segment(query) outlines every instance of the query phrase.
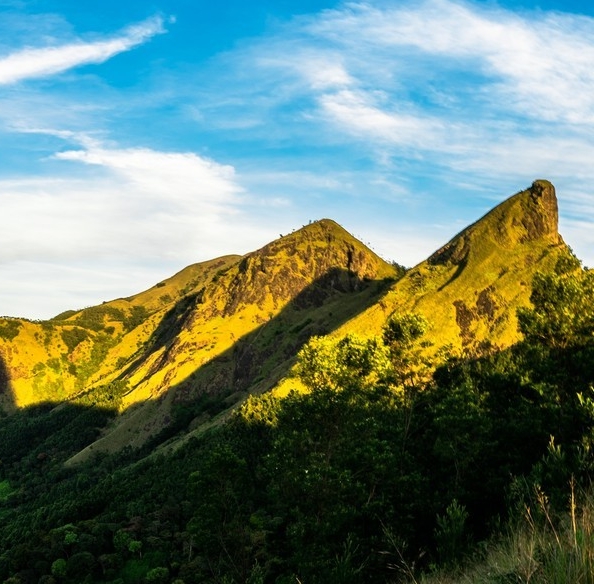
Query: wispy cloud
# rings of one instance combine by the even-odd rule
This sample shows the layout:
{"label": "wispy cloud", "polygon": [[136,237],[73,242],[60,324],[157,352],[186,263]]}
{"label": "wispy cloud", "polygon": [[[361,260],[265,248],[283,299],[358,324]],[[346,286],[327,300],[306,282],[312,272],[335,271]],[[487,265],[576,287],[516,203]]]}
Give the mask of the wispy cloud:
{"label": "wispy cloud", "polygon": [[342,90],[335,93],[329,93],[319,96],[319,103],[325,116],[353,134],[371,138],[385,143],[400,144],[409,148],[413,147],[434,148],[437,139],[442,130],[439,122],[422,117],[383,109],[368,92],[347,90]]}
{"label": "wispy cloud", "polygon": [[[477,196],[487,205],[540,177],[553,179],[562,198],[561,213],[573,214],[585,182],[594,183],[594,169],[589,162],[594,155],[594,18],[550,11],[511,11],[494,4],[457,0],[427,0],[420,2],[352,2],[299,19],[263,38],[223,56],[225,68],[239,80],[233,85],[234,109],[212,109],[205,122],[224,114],[225,122],[245,115],[261,119],[261,133],[281,123],[284,135],[316,146],[316,155],[332,160],[332,172],[356,167],[365,178],[378,171],[395,186],[395,192],[418,192],[425,198],[417,213],[425,218],[434,200],[451,201],[450,216],[463,207],[465,199],[475,210]],[[361,180],[350,192],[360,190],[381,199],[381,190]],[[580,253],[590,253],[580,230]],[[571,230],[577,223],[566,221],[563,225]]]}
{"label": "wispy cloud", "polygon": [[[389,84],[391,75],[404,74],[409,80],[415,76],[406,65],[407,60],[426,82],[432,79],[441,81],[444,77],[432,69],[438,65],[452,79],[454,74],[462,92],[470,85],[479,89],[473,101],[496,105],[496,100],[506,96],[497,109],[517,111],[531,118],[568,121],[573,123],[594,122],[594,71],[591,66],[594,56],[594,19],[575,15],[554,13],[532,13],[527,17],[491,6],[485,7],[475,3],[447,0],[429,0],[397,8],[382,9],[367,3],[352,3],[341,9],[328,11],[310,22],[306,29],[313,38],[325,38],[334,48],[341,47],[353,66],[364,61],[369,71],[358,70],[367,79],[378,74],[373,65],[385,67],[384,56],[392,55],[392,71],[384,69]],[[490,93],[480,91],[481,87],[490,87]],[[449,86],[448,91],[456,93],[456,88]],[[473,75],[470,80],[463,75]]]}
{"label": "wispy cloud", "polygon": [[[280,68],[284,56],[286,88],[294,88],[294,94],[279,92],[288,100],[295,99],[309,110],[309,119],[326,124],[330,133],[341,132],[344,138],[365,142],[379,162],[389,157],[424,156],[428,165],[437,163],[441,168],[494,175],[503,172],[522,177],[545,171],[566,178],[589,158],[593,145],[590,129],[594,124],[594,18],[547,12],[515,13],[497,7],[456,0],[429,0],[392,7],[365,2],[350,3],[297,22],[291,36],[283,38],[287,51],[282,50],[283,39],[277,37],[254,48],[256,53],[266,54],[274,47],[275,59],[254,59],[260,66]],[[290,72],[302,82],[301,86],[290,79]],[[311,101],[302,99],[306,87]]]}
{"label": "wispy cloud", "polygon": [[79,41],[61,45],[22,49],[0,58],[0,85],[8,85],[32,78],[46,77],[81,65],[102,63],[120,53],[128,51],[144,43],[154,36],[165,32],[163,17],[155,16],[139,23],[128,27],[118,34],[110,38],[91,42]]}
{"label": "wispy cloud", "polygon": [[[89,258],[124,257],[136,258],[141,262],[156,258],[165,258],[190,252],[202,256],[223,246],[229,248],[221,234],[227,230],[231,217],[236,218],[241,202],[241,188],[236,181],[233,168],[187,152],[161,152],[144,148],[118,149],[84,137],[84,147],[57,153],[54,158],[71,166],[72,178],[45,176],[0,181],[0,190],[6,222],[0,235],[0,261],[33,257],[51,259],[89,254]],[[80,164],[89,168],[81,177]]]}
{"label": "wispy cloud", "polygon": [[[3,227],[0,233],[0,269],[10,267],[20,273],[30,265],[47,275],[50,266],[57,264],[56,273],[63,272],[67,264],[71,279],[75,270],[82,280],[92,263],[95,280],[84,292],[94,297],[110,298],[121,294],[121,274],[140,271],[146,279],[136,283],[129,293],[148,286],[188,264],[228,253],[244,253],[265,243],[260,232],[243,212],[244,198],[232,167],[187,152],[165,152],[142,148],[123,149],[109,146],[88,137],[77,136],[79,147],[55,154],[54,160],[72,168],[72,177],[42,176],[0,181],[0,197],[3,207]],[[97,276],[101,271],[114,273],[106,280]]]}

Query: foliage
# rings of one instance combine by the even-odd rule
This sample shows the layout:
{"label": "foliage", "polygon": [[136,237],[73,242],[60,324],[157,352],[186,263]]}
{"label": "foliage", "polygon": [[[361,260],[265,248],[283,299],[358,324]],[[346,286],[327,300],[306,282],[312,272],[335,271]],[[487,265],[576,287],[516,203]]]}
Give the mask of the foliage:
{"label": "foliage", "polygon": [[85,330],[77,327],[75,327],[68,329],[63,329],[61,333],[61,337],[68,349],[68,353],[72,353],[75,348],[89,337],[89,333]]}
{"label": "foliage", "polygon": [[468,518],[468,513],[463,505],[462,507],[455,498],[447,508],[444,514],[437,516],[437,526],[435,532],[437,551],[441,562],[445,565],[449,565],[453,563],[461,557],[467,546],[466,522]]}
{"label": "foliage", "polygon": [[311,390],[327,389],[338,390],[347,388],[354,384],[370,387],[379,383],[385,382],[390,364],[387,350],[378,339],[363,339],[353,335],[348,335],[337,341],[324,337],[314,337],[302,348],[298,355],[298,361],[294,371],[295,375]]}
{"label": "foliage", "polygon": [[[228,420],[181,442],[172,450],[155,448],[178,432],[185,432],[194,418],[216,406],[205,397],[189,407],[177,403],[170,433],[158,435],[149,449],[98,456],[73,469],[63,463],[98,437],[129,388],[124,380],[111,381],[80,397],[77,404],[48,404],[24,410],[0,421],[0,519],[0,581],[50,582],[49,577],[65,582],[256,582],[361,583],[421,579],[419,571],[432,569],[434,581],[446,581],[452,568],[461,571],[476,542],[492,539],[484,562],[491,562],[475,582],[591,582],[593,513],[588,488],[594,467],[594,351],[589,300],[592,296],[591,274],[566,260],[552,275],[536,277],[531,308],[518,316],[526,340],[509,349],[482,356],[429,360],[425,336],[430,324],[418,314],[397,313],[389,319],[381,337],[312,337],[300,350],[294,374],[307,391],[277,398],[272,395],[253,396]],[[112,341],[102,332],[96,338],[85,376],[96,368]],[[61,371],[61,359],[45,364]],[[582,493],[582,505],[575,503],[575,492]]]}
{"label": "foliage", "polygon": [[421,338],[428,328],[428,323],[425,317],[419,314],[411,313],[393,316],[388,322],[385,328],[383,337],[385,344],[391,347],[405,348],[410,346],[416,341]]}
{"label": "foliage", "polygon": [[9,342],[13,341],[18,335],[21,328],[22,324],[19,320],[13,319],[0,319],[0,338],[1,338]]}
{"label": "foliage", "polygon": [[50,319],[50,320],[55,321],[60,321],[69,319],[70,317],[75,315],[78,312],[75,310],[67,310],[62,312]]}
{"label": "foliage", "polygon": [[524,512],[518,523],[489,545],[485,553],[477,556],[461,570],[453,572],[449,567],[419,579],[424,584],[498,584],[502,582],[529,582],[535,584],[565,583],[590,584],[594,583],[594,500],[590,491],[579,494],[575,492],[572,484],[569,490],[569,507],[561,516],[552,514],[548,499],[542,491],[535,490],[535,507],[524,507]]}
{"label": "foliage", "polygon": [[118,410],[121,405],[123,396],[129,391],[128,383],[124,380],[115,380],[102,385],[94,387],[89,391],[76,398],[76,402],[82,405],[88,406],[108,408]]}
{"label": "foliage", "polygon": [[6,501],[6,499],[10,496],[13,491],[8,480],[2,480],[4,481],[0,481],[0,502]]}
{"label": "foliage", "polygon": [[81,327],[90,329],[96,331],[100,331],[105,329],[106,318],[110,318],[116,321],[124,321],[125,317],[122,310],[107,305],[98,305],[100,306],[90,307],[83,310],[78,313],[76,318],[75,323]]}
{"label": "foliage", "polygon": [[148,318],[149,314],[148,310],[144,306],[140,305],[134,305],[130,310],[129,314],[123,319],[125,330],[131,330],[135,328],[144,322]]}
{"label": "foliage", "polygon": [[594,333],[594,307],[592,300],[594,293],[594,272],[582,269],[575,258],[567,257],[558,262],[556,271],[549,273],[539,273],[535,276],[531,298],[533,309],[519,309],[518,318],[521,332],[530,343],[541,343],[552,348],[563,349],[573,345],[579,345],[592,341]]}

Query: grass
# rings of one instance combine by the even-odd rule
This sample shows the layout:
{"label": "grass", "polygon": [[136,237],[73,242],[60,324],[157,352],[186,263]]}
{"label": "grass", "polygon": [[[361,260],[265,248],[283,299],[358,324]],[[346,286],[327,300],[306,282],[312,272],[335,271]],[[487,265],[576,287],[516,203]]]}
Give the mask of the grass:
{"label": "grass", "polygon": [[509,199],[460,233],[430,258],[410,270],[377,305],[370,308],[343,326],[341,332],[356,332],[362,334],[380,331],[387,317],[394,313],[416,312],[426,316],[431,326],[426,336],[436,350],[447,345],[457,352],[480,351],[484,341],[488,340],[492,346],[505,348],[518,341],[521,336],[517,329],[516,311],[519,306],[528,306],[532,280],[537,271],[547,272],[553,268],[559,256],[567,252],[567,247],[558,239],[558,235],[543,229],[542,233],[529,228],[533,224],[538,224],[541,210],[532,203],[531,191],[527,190]]}
{"label": "grass", "polygon": [[526,507],[522,520],[516,528],[487,547],[484,555],[465,567],[449,572],[445,571],[410,579],[415,584],[508,584],[594,584],[594,493],[585,494],[580,505],[576,500],[575,488],[572,483],[567,513],[559,517],[552,516],[547,498],[541,491],[537,492],[537,504],[534,510]]}

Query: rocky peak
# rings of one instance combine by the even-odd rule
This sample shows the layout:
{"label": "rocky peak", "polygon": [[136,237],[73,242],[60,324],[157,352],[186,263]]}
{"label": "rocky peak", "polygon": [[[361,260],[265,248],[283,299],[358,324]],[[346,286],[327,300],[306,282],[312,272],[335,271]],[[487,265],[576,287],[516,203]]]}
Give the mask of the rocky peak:
{"label": "rocky peak", "polygon": [[472,248],[485,250],[494,247],[508,249],[520,244],[540,240],[547,240],[553,245],[562,241],[558,231],[558,211],[557,200],[554,186],[548,180],[535,180],[529,188],[514,195],[496,207],[476,222],[457,235],[428,259],[428,264],[451,264],[458,265],[466,261]]}
{"label": "rocky peak", "polygon": [[523,223],[529,239],[537,239],[543,237],[552,237],[558,240],[558,206],[555,188],[548,180],[535,180],[527,192],[528,193],[525,219]]}
{"label": "rocky peak", "polygon": [[230,271],[224,288],[225,306],[223,313],[229,315],[235,312],[240,304],[265,305],[268,297],[273,305],[281,305],[301,295],[302,300],[306,296],[305,291],[321,288],[337,291],[352,291],[358,289],[362,282],[396,276],[397,271],[331,219],[323,219],[311,223],[292,233],[281,237],[262,248],[243,257],[235,270]]}

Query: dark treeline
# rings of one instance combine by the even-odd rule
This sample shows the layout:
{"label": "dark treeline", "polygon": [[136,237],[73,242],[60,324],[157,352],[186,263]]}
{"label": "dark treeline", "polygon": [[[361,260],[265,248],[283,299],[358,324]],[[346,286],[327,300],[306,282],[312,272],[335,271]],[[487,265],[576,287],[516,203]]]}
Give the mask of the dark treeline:
{"label": "dark treeline", "polygon": [[294,373],[307,390],[279,399],[269,396],[253,397],[223,425],[189,441],[168,455],[126,451],[116,456],[101,456],[75,468],[64,467],[64,460],[92,441],[113,413],[108,410],[67,406],[34,408],[0,420],[0,580],[9,583],[95,582],[114,583],[348,583],[408,581],[417,572],[456,564],[480,542],[498,534],[508,522],[513,522],[539,494],[546,493],[552,513],[566,510],[570,486],[587,491],[593,471],[594,383],[594,310],[592,306],[593,276],[570,257],[558,263],[556,272],[535,278],[531,307],[517,315],[525,341],[505,350],[453,356],[448,350],[436,351],[425,341],[426,322],[419,314],[395,315],[386,326],[382,338],[314,338],[302,350]]}

